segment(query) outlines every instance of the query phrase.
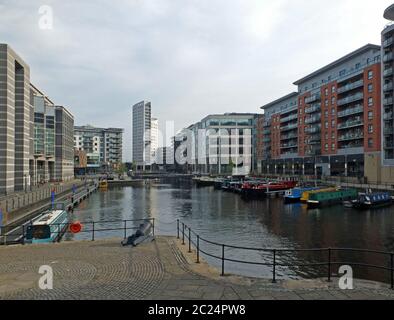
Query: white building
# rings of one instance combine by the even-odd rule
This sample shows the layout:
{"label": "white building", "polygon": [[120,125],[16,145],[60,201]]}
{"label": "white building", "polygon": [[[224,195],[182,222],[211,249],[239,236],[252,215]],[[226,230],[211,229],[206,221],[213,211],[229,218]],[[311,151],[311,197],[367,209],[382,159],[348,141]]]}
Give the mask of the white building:
{"label": "white building", "polygon": [[159,146],[158,144],[159,142],[159,126],[158,119],[156,118],[152,118],[151,123],[151,142],[150,146],[151,150],[151,164],[155,163],[156,162],[156,158],[157,150]]}
{"label": "white building", "polygon": [[147,101],[142,101],[132,106],[132,160],[137,166],[137,168],[141,168],[145,171],[145,166],[151,164],[151,126],[152,122],[151,113],[151,103]]}

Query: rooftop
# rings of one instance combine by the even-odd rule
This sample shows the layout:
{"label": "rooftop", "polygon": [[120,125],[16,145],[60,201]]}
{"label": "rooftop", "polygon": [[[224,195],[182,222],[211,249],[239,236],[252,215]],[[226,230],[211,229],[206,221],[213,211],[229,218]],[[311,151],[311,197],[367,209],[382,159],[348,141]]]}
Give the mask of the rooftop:
{"label": "rooftop", "polygon": [[291,98],[294,98],[298,96],[298,94],[297,92],[293,92],[289,94],[282,97],[267,104],[261,107],[261,109],[265,110],[273,106],[274,105],[278,104]]}
{"label": "rooftop", "polygon": [[298,85],[322,73],[326,72],[326,71],[335,67],[353,58],[358,55],[362,54],[370,50],[380,50],[381,48],[379,45],[369,44],[366,45],[358,49],[327,65],[319,69],[295,82],[294,81],[294,85]]}

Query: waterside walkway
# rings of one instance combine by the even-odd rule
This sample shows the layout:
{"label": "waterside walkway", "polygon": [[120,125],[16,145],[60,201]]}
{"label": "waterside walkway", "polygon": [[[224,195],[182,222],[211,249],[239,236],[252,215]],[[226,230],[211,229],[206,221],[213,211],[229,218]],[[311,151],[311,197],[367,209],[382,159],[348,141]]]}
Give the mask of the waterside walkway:
{"label": "waterside walkway", "polygon": [[[220,277],[220,272],[203,262],[195,264],[195,253],[187,253],[187,246],[182,246],[180,241],[173,237],[158,236],[155,240],[136,247],[121,247],[119,239],[93,241],[76,241],[45,245],[21,245],[0,247],[0,299],[161,299],[165,300],[180,299],[186,300],[195,299],[224,299],[235,300],[250,299],[271,300],[294,299],[298,300],[323,299],[394,299],[394,291],[389,289],[389,285],[367,281],[355,280],[355,290],[340,290],[336,278],[330,284],[324,280],[305,280],[279,281],[274,284],[269,280],[235,276]],[[41,290],[38,286],[39,275],[38,270],[41,265],[52,265],[54,277],[53,290]]]}

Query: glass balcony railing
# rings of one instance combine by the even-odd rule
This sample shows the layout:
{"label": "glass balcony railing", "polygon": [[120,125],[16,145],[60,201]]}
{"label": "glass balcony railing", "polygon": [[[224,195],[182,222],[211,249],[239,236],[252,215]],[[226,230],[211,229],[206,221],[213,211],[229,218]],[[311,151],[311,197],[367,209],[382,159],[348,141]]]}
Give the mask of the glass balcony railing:
{"label": "glass balcony railing", "polygon": [[386,120],[392,120],[393,118],[393,113],[391,112],[387,113],[386,112],[383,116],[383,119]]}
{"label": "glass balcony railing", "polygon": [[364,135],[362,132],[358,132],[360,133],[350,133],[343,135],[338,138],[338,141],[348,141],[352,140],[363,139]]}
{"label": "glass balcony railing", "polygon": [[347,121],[343,123],[338,124],[338,129],[344,129],[352,127],[360,126],[364,124],[365,123],[361,120],[353,120],[351,121]]}
{"label": "glass balcony railing", "polygon": [[383,62],[388,62],[393,60],[393,54],[391,51],[390,53],[386,53],[388,54],[383,55]]}
{"label": "glass balcony railing", "polygon": [[295,114],[291,115],[281,119],[280,122],[282,123],[297,119],[298,119],[298,114]]}
{"label": "glass balcony railing", "polygon": [[281,131],[285,131],[292,130],[298,128],[298,123],[294,123],[296,124],[291,124],[280,128]]}
{"label": "glass balcony railing", "polygon": [[310,134],[319,133],[321,130],[321,125],[319,124],[320,125],[315,125],[307,128],[306,127],[305,132]]}
{"label": "glass balcony railing", "polygon": [[389,83],[384,84],[383,89],[385,91],[392,91],[393,89],[393,82],[389,82]]}
{"label": "glass balcony railing", "polygon": [[321,104],[315,104],[310,107],[309,108],[305,108],[305,113],[308,113],[306,114],[317,112],[321,110]]}
{"label": "glass balcony railing", "polygon": [[393,37],[391,37],[383,41],[383,46],[386,47],[387,47],[393,44]]}
{"label": "glass balcony railing", "polygon": [[290,134],[288,135],[283,135],[281,136],[281,140],[283,140],[296,139],[297,137],[297,135],[295,134]]}
{"label": "glass balcony railing", "polygon": [[354,82],[346,85],[337,89],[337,91],[339,94],[355,89],[363,86],[364,85],[364,81],[363,80],[359,80],[359,81]]}
{"label": "glass balcony railing", "polygon": [[341,99],[338,100],[337,103],[338,106],[344,105],[358,100],[362,100],[364,96],[363,93],[356,93],[356,94],[348,96],[348,97]]}
{"label": "glass balcony railing", "polygon": [[392,135],[394,134],[393,127],[391,126],[387,126],[383,128],[385,129],[383,130],[385,135]]}
{"label": "glass balcony railing", "polygon": [[391,67],[389,68],[384,70],[383,73],[384,77],[392,76],[393,74],[393,68]]}
{"label": "glass balcony railing", "polygon": [[392,105],[393,103],[393,97],[388,97],[390,98],[384,98],[383,100],[383,104],[386,105]]}
{"label": "glass balcony railing", "polygon": [[319,112],[319,114],[315,116],[309,117],[306,119],[305,120],[305,124],[309,124],[319,122],[321,121],[321,115]]}
{"label": "glass balcony railing", "polygon": [[308,104],[309,104],[316,101],[320,101],[321,97],[320,94],[313,94],[313,95],[305,99],[305,103]]}
{"label": "glass balcony railing", "polygon": [[356,105],[358,106],[348,109],[338,112],[338,118],[359,113],[362,113],[364,109],[362,105]]}

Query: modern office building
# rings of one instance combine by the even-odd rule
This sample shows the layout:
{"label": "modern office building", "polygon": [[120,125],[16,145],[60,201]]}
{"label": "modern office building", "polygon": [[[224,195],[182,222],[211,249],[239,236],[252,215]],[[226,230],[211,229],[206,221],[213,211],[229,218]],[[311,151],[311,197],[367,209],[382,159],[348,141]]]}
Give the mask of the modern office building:
{"label": "modern office building", "polygon": [[174,138],[174,155],[176,171],[182,171],[215,174],[237,174],[242,175],[251,173],[253,166],[257,164],[255,157],[256,153],[257,134],[256,127],[259,115],[250,113],[228,113],[224,114],[216,114],[207,116],[199,122],[188,127],[180,131]]}
{"label": "modern office building", "polygon": [[262,107],[265,111],[264,140],[265,160],[262,164],[262,169],[264,173],[287,174],[334,175],[340,176],[363,177],[366,165],[365,154],[380,152],[381,148],[381,134],[380,130],[381,108],[381,59],[380,46],[368,44],[355,51],[323,67],[295,82],[298,87],[298,93],[294,92]]}
{"label": "modern office building", "polygon": [[55,180],[55,104],[41,91],[31,83],[30,87],[31,101],[34,113],[32,130],[33,134],[31,135],[32,141],[32,148],[33,152],[30,161],[30,177],[33,185],[41,183]]}
{"label": "modern office building", "polygon": [[156,155],[159,144],[159,126],[158,119],[156,118],[152,118],[151,123],[151,151],[151,164],[152,164],[156,162]]}
{"label": "modern office building", "polygon": [[115,169],[122,163],[123,135],[123,129],[119,128],[98,128],[88,125],[84,126],[74,126],[74,148],[77,150],[85,151],[87,159],[87,171],[92,172]]}
{"label": "modern office building", "polygon": [[151,111],[151,103],[147,101],[142,101],[132,106],[132,160],[136,165],[138,170],[140,169],[145,170],[147,165],[148,167],[151,163],[151,126],[152,122]]}
{"label": "modern office building", "polygon": [[74,127],[74,117],[65,107],[61,106],[55,106],[55,131],[56,135],[55,140],[55,174],[56,180],[61,181],[68,181],[74,178],[74,143],[73,139]]}
{"label": "modern office building", "polygon": [[31,118],[32,108],[30,102],[30,68],[18,54],[8,44],[0,44],[0,193],[9,193],[25,189],[29,182],[29,165],[31,137]]}

